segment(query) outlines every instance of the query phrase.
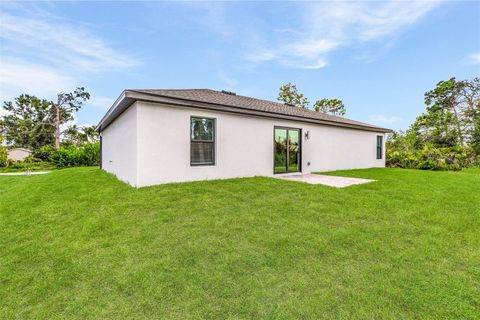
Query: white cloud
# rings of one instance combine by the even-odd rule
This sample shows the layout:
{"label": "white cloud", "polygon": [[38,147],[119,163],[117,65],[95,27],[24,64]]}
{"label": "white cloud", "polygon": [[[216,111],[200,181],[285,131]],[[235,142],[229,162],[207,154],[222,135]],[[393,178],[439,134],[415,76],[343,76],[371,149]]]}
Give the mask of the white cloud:
{"label": "white cloud", "polygon": [[257,51],[248,53],[246,56],[246,59],[253,62],[262,62],[269,61],[273,60],[277,58],[277,54],[272,51],[266,50],[259,50]]}
{"label": "white cloud", "polygon": [[0,100],[10,100],[22,93],[36,95],[40,97],[51,98],[58,92],[72,89],[75,83],[73,79],[50,67],[30,63],[18,60],[2,59],[0,61]]}
{"label": "white cloud", "polygon": [[[0,101],[13,99],[20,94],[25,93],[49,99],[55,99],[58,92],[70,92],[80,85],[85,84],[85,80],[94,75],[124,68],[128,68],[140,64],[136,59],[121,51],[114,49],[112,45],[97,35],[91,26],[84,25],[78,22],[66,20],[45,12],[32,5],[23,4],[7,5],[2,2],[0,9],[0,38],[1,44],[0,67]],[[93,96],[91,101],[87,102],[86,106],[97,108],[109,108],[113,102],[111,98]]]}
{"label": "white cloud", "polygon": [[290,48],[294,54],[300,57],[310,58],[314,59],[320,55],[327,53],[339,46],[338,43],[332,40],[326,39],[320,39],[318,40],[308,40],[304,42],[297,42],[290,46]]}
{"label": "white cloud", "polygon": [[0,117],[2,117],[2,116],[7,114],[8,112],[4,109],[1,107],[0,108]]}
{"label": "white cloud", "polygon": [[230,87],[234,87],[238,85],[238,80],[235,79],[229,76],[224,72],[223,71],[219,71],[217,74],[219,79],[226,85]]}
{"label": "white cloud", "polygon": [[355,25],[359,31],[359,40],[366,41],[379,38],[385,36],[389,36],[415,23],[438,5],[440,1],[391,1],[383,5],[375,8],[366,6],[355,8],[360,11],[354,13],[347,18],[351,19],[350,25]]}
{"label": "white cloud", "polygon": [[269,43],[265,41],[248,55],[247,59],[254,62],[259,62],[275,60],[281,64],[293,67],[316,69],[326,67],[328,60],[328,56],[334,51],[344,47],[363,44],[368,42],[379,41],[390,43],[397,35],[420,20],[439,5],[440,1],[402,1],[391,0],[383,2],[352,2],[340,1],[313,3],[306,4],[304,16],[297,30],[286,32],[276,32],[277,37]]}
{"label": "white cloud", "polygon": [[469,59],[468,60],[473,64],[480,64],[480,52],[476,53],[469,55]]}
{"label": "white cloud", "polygon": [[115,99],[108,97],[101,96],[97,96],[93,95],[91,99],[90,99],[84,104],[88,107],[91,107],[103,109],[107,110],[112,106],[115,101]]}
{"label": "white cloud", "polygon": [[34,52],[36,61],[40,59],[55,65],[59,65],[82,72],[94,72],[116,67],[119,68],[135,66],[137,62],[133,59],[111,48],[107,43],[83,26],[66,22],[56,17],[39,15],[31,18],[0,13],[0,37],[5,41],[6,51],[16,54],[20,53],[28,57],[28,51]]}
{"label": "white cloud", "polygon": [[294,63],[296,62],[291,63],[290,61],[282,61],[282,64],[288,67],[303,69],[320,69],[325,67],[329,64],[328,63],[325,59],[319,58],[315,61],[302,63]]}
{"label": "white cloud", "polygon": [[371,116],[370,117],[370,121],[374,123],[383,124],[393,124],[398,122],[402,120],[400,117],[396,116],[375,115],[373,115]]}
{"label": "white cloud", "polygon": [[185,9],[189,9],[194,11],[186,14],[193,16],[193,21],[199,24],[208,28],[218,34],[224,37],[232,36],[233,32],[229,20],[226,15],[226,11],[225,4],[220,1],[213,2],[193,1],[182,1],[181,3]]}

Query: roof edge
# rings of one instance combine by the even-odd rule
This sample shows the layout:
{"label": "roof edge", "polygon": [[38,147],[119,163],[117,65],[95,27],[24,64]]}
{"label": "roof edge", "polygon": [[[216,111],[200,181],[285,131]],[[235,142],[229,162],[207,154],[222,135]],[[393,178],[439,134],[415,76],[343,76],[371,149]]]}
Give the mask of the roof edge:
{"label": "roof edge", "polygon": [[[103,128],[102,127],[103,124],[108,121],[112,113],[117,109],[119,105],[126,97],[129,90],[126,89],[122,91],[122,92],[112,105],[107,111],[96,126],[96,130],[100,132]],[[111,119],[111,121],[109,121],[107,125],[114,120],[115,119]]]}
{"label": "roof edge", "polygon": [[366,131],[388,133],[393,130],[366,124],[354,124],[344,123],[323,119],[317,119],[295,115],[289,115],[259,110],[254,110],[237,106],[234,107],[221,104],[192,100],[152,93],[140,92],[136,90],[129,89],[125,89],[102,118],[95,128],[100,132],[110,125],[120,114],[136,101],[140,101],[162,103],[179,106],[213,110],[222,112],[237,113],[256,116],[282,119],[285,120],[305,122],[340,127],[355,129]]}

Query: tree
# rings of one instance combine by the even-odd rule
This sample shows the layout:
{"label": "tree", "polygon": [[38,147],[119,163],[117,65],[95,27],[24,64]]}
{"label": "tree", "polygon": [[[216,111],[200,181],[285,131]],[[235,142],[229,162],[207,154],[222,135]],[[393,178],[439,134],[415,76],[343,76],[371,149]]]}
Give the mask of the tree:
{"label": "tree", "polygon": [[8,161],[8,156],[7,149],[3,144],[3,139],[1,135],[0,136],[0,167],[4,167],[7,165]]}
{"label": "tree", "polygon": [[99,135],[94,126],[82,126],[72,125],[63,132],[63,140],[62,144],[68,144],[73,145],[80,146],[86,143],[94,143],[99,141]]}
{"label": "tree", "polygon": [[94,143],[99,142],[100,138],[99,134],[94,125],[90,126],[83,126],[82,129],[82,133],[84,137],[84,141],[88,143]]}
{"label": "tree", "polygon": [[288,105],[295,107],[308,108],[309,100],[303,94],[298,92],[296,85],[289,82],[289,83],[286,84],[281,86],[279,90],[279,94],[277,100],[281,101]]}
{"label": "tree", "polygon": [[59,93],[57,96],[57,101],[55,104],[52,100],[51,105],[55,113],[54,123],[55,125],[55,146],[57,149],[60,147],[61,129],[61,125],[68,121],[73,120],[73,114],[79,110],[80,110],[84,102],[90,98],[90,94],[82,87],[78,87],[74,92],[68,93]]}
{"label": "tree", "polygon": [[346,113],[346,109],[341,99],[321,99],[316,102],[314,106],[314,110],[318,112],[321,112],[333,115],[344,116]]}
{"label": "tree", "polygon": [[62,133],[61,126],[73,119],[74,112],[78,111],[82,106],[85,101],[89,99],[90,94],[82,87],[70,93],[62,93],[58,94],[56,103],[30,95],[23,94],[18,97],[12,102],[4,102],[3,107],[7,112],[0,120],[0,132],[5,137],[7,144],[19,147],[23,147],[35,150],[45,145],[55,145],[57,149],[60,145],[60,141]]}
{"label": "tree", "polygon": [[458,81],[453,77],[448,80],[439,82],[434,89],[425,93],[426,112],[417,118],[411,129],[416,131],[420,140],[418,144],[432,143],[435,147],[465,146],[477,143],[477,136],[480,111],[480,79],[476,78],[469,80]]}
{"label": "tree", "polygon": [[474,128],[472,132],[472,138],[471,145],[474,150],[476,154],[480,156],[480,114],[475,117],[475,119]]}
{"label": "tree", "polygon": [[7,144],[17,147],[23,147],[29,149],[36,149],[42,146],[54,143],[54,128],[52,120],[53,118],[50,104],[47,100],[38,98],[27,94],[22,94],[12,102],[4,102],[3,107],[7,112],[0,121],[0,128],[1,132],[5,138]]}
{"label": "tree", "polygon": [[462,167],[479,164],[480,146],[480,78],[459,81],[454,78],[438,82],[435,88],[425,93],[425,99],[426,111],[418,117],[406,132],[394,132],[387,143],[387,163],[391,165],[412,168],[443,170],[457,170]]}
{"label": "tree", "polygon": [[388,137],[386,144],[386,149],[394,149],[394,150],[406,152],[415,150],[415,143],[417,138],[413,130],[402,131],[401,129],[397,131],[393,131]]}
{"label": "tree", "polygon": [[464,145],[464,134],[458,100],[461,84],[456,81],[455,77],[453,77],[448,80],[439,82],[434,89],[425,93],[425,103],[427,107],[427,114],[436,115],[431,119],[437,119],[441,121],[441,125],[443,125],[445,130],[449,130],[450,125],[455,126],[456,130],[450,130],[451,137],[460,145]]}
{"label": "tree", "polygon": [[480,78],[477,77],[471,80],[464,80],[460,82],[459,99],[459,107],[464,115],[467,139],[477,155],[480,155]]}
{"label": "tree", "polygon": [[415,121],[411,126],[409,130],[415,132],[416,141],[414,142],[417,149],[423,148],[426,144],[431,144],[435,147],[439,148],[446,147],[451,147],[459,145],[459,139],[460,133],[456,124],[456,121],[453,113],[437,107],[429,107],[425,113],[417,117]]}

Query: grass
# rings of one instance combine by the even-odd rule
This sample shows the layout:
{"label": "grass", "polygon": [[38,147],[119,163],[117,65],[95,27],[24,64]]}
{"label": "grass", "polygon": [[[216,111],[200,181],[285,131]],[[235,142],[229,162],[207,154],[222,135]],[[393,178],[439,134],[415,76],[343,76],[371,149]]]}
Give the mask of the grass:
{"label": "grass", "polygon": [[48,171],[57,169],[57,167],[50,163],[46,162],[38,162],[28,163],[22,162],[18,162],[6,167],[0,167],[0,173],[19,172],[25,172],[28,168],[32,171]]}
{"label": "grass", "polygon": [[[287,173],[287,170],[286,165],[282,165],[284,166],[275,166],[274,169],[274,173]],[[299,172],[299,170],[298,165],[290,165],[288,169],[289,174],[290,173]]]}
{"label": "grass", "polygon": [[55,171],[43,176],[0,176],[0,319],[164,318],[173,319],[214,319],[265,318],[400,319],[405,318],[430,319],[480,319],[480,170],[465,170],[461,172],[432,172],[396,169],[374,169],[337,172],[332,174],[377,179],[377,182],[340,189],[260,177],[256,178],[174,184],[138,189],[131,188],[96,168],[76,168]]}

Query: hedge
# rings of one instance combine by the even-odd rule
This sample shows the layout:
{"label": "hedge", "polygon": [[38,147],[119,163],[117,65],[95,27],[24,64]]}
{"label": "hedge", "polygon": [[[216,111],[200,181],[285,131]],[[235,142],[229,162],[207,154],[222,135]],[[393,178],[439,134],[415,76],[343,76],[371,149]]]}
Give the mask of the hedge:
{"label": "hedge", "polygon": [[7,166],[8,162],[7,160],[8,158],[7,148],[3,146],[0,145],[0,167],[2,167]]}
{"label": "hedge", "polygon": [[60,168],[78,166],[95,166],[100,164],[100,143],[88,143],[81,146],[63,146],[57,150],[52,146],[44,146],[34,152],[32,156],[27,157],[24,161],[14,161],[6,159],[6,149],[4,153],[3,147],[0,147],[0,167],[8,167],[14,169],[28,168],[34,166],[39,166],[50,167],[54,166]]}
{"label": "hedge", "polygon": [[50,155],[50,161],[56,166],[60,168],[66,167],[81,166],[94,166],[99,165],[100,161],[100,146],[98,142],[93,144],[89,143],[83,145],[79,147],[71,146],[61,147],[60,149],[53,151]]}
{"label": "hedge", "polygon": [[427,146],[420,150],[403,151],[393,150],[387,150],[386,157],[386,164],[390,167],[397,167],[413,169],[432,170],[450,170],[455,171],[460,170],[465,167],[478,166],[480,163],[480,158],[475,153],[473,149],[469,147],[434,148],[434,147]]}

